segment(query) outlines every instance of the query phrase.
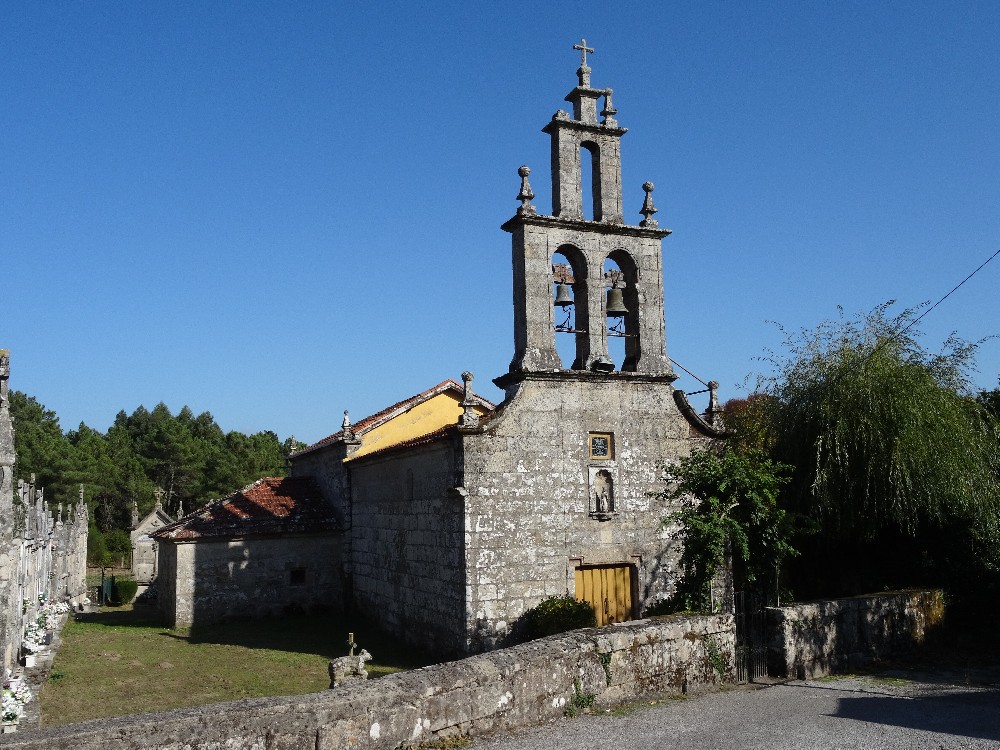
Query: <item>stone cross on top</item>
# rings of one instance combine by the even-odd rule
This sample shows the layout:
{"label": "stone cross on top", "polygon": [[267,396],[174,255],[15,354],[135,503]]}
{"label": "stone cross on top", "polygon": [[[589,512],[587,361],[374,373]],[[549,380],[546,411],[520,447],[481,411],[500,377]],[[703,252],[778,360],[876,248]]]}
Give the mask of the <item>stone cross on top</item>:
{"label": "stone cross on top", "polygon": [[585,37],[580,44],[574,44],[573,49],[581,51],[581,66],[577,71],[579,78],[579,85],[582,87],[589,87],[590,83],[590,75],[591,70],[587,65],[587,53],[595,53],[594,48],[587,47]]}

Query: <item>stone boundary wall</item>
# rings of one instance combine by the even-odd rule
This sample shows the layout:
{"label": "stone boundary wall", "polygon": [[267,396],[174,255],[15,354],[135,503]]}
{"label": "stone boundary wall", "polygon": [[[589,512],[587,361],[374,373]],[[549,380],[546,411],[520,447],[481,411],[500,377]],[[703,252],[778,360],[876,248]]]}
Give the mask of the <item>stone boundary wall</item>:
{"label": "stone boundary wall", "polygon": [[768,664],[770,674],[795,679],[813,678],[858,668],[876,660],[907,653],[924,640],[927,631],[940,624],[944,615],[944,599],[941,591],[919,591],[913,590],[791,605],[787,607],[767,608],[767,627],[769,635]]}
{"label": "stone boundary wall", "polygon": [[246,750],[332,750],[336,748],[397,748],[451,735],[470,735],[527,725],[562,716],[568,708],[592,695],[595,707],[606,707],[652,693],[680,693],[712,690],[734,678],[735,627],[732,615],[654,618],[597,629],[584,629],[446,663],[303,696],[253,699],[160,713],[100,720],[0,736],[0,746],[38,750],[101,750],[112,747],[127,750]]}

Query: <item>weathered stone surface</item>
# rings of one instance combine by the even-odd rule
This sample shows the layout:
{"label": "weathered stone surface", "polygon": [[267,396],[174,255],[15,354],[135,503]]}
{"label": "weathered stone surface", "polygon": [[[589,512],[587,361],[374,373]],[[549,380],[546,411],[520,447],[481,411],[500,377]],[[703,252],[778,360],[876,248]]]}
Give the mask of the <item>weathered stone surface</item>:
{"label": "weathered stone surface", "polygon": [[9,407],[10,358],[8,350],[0,350],[0,671],[17,669],[25,625],[36,621],[41,596],[53,601],[79,602],[85,596],[86,556],[88,513],[82,494],[77,506],[50,508],[44,497],[44,491],[32,482],[13,481],[14,451],[14,427]]}
{"label": "weathered stone surface", "polygon": [[941,591],[905,591],[818,602],[767,609],[767,623],[770,636],[768,660],[771,674],[799,679],[813,678],[858,668],[873,661],[907,653],[923,641],[928,630],[940,624],[944,614],[944,599]]}
{"label": "weathered stone surface", "polygon": [[[175,627],[210,623],[241,616],[271,616],[294,610],[308,611],[323,608],[339,607],[342,600],[339,568],[340,536],[327,534],[297,534],[290,545],[288,537],[223,540],[202,540],[195,543],[160,543],[158,556],[160,593],[159,606],[170,624]],[[291,585],[292,570],[301,570],[301,582]]]}
{"label": "weathered stone surface", "polygon": [[[714,689],[732,676],[735,644],[733,618],[727,615],[686,618],[659,618],[600,629],[580,630],[461,660],[349,685],[311,695],[237,701],[198,708],[96,721],[0,736],[0,746],[36,750],[96,750],[113,747],[125,750],[204,750],[300,748],[394,748],[455,734],[472,735],[534,723],[563,715],[576,694],[594,694],[596,707],[639,697],[648,691],[676,693]],[[722,654],[726,670],[721,675],[710,663],[705,645],[711,640]]]}

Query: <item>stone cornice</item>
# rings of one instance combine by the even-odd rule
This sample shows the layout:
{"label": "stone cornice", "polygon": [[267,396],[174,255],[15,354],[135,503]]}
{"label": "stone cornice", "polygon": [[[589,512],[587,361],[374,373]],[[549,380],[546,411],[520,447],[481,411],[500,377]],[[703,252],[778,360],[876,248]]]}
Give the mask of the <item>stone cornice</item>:
{"label": "stone cornice", "polygon": [[584,123],[577,120],[569,119],[554,118],[546,126],[542,128],[542,132],[546,133],[551,135],[553,127],[564,129],[577,130],[597,134],[602,134],[620,137],[629,131],[627,128],[597,124]]}
{"label": "stone cornice", "polygon": [[509,372],[494,379],[493,383],[502,389],[523,381],[578,381],[582,382],[609,381],[623,381],[637,383],[647,383],[670,384],[676,380],[679,376],[673,373],[654,374],[616,371],[607,373],[584,370],[561,370],[527,371],[515,371]]}
{"label": "stone cornice", "polygon": [[513,233],[517,227],[525,225],[552,228],[560,228],[584,232],[655,239],[662,239],[672,233],[671,229],[653,228],[578,219],[567,219],[555,217],[538,215],[516,215],[500,226],[502,230]]}

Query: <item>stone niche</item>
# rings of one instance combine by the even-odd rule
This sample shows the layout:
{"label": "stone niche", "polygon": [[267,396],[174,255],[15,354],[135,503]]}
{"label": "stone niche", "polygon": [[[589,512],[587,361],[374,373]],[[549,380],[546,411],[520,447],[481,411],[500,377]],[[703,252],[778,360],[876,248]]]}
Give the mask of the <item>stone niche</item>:
{"label": "stone niche", "polygon": [[616,502],[613,472],[610,467],[589,467],[589,515],[596,520],[605,521],[611,520],[619,514]]}

